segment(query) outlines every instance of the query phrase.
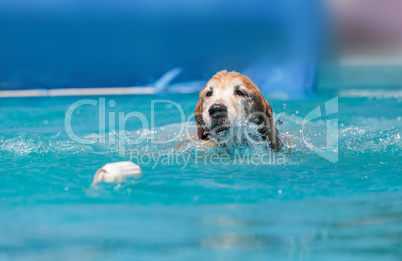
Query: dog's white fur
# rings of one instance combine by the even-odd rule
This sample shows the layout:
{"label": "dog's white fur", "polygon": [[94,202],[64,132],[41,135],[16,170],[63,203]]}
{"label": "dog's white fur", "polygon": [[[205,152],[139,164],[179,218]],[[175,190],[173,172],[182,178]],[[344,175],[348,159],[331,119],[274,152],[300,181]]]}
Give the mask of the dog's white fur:
{"label": "dog's white fur", "polygon": [[239,106],[247,102],[238,98],[233,99],[234,95],[233,94],[236,88],[242,85],[241,81],[235,77],[231,82],[229,82],[227,88],[222,88],[216,87],[220,84],[213,79],[208,82],[207,86],[210,86],[203,92],[212,91],[213,95],[208,100],[205,96],[205,94],[202,96],[205,104],[205,108],[202,115],[205,123],[210,130],[212,126],[212,121],[211,117],[208,112],[212,104],[221,104],[225,105],[228,109],[228,121],[224,124],[229,127],[234,125],[234,122],[238,117],[240,113],[246,113],[246,111],[240,111],[246,106]]}

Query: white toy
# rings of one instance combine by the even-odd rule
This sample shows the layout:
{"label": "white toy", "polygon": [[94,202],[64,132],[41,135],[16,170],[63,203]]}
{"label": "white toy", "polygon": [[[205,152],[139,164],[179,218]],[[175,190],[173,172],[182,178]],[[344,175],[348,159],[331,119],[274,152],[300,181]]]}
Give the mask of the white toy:
{"label": "white toy", "polygon": [[126,161],[122,162],[109,163],[105,165],[95,173],[93,184],[100,182],[113,183],[120,183],[125,181],[129,177],[139,178],[142,177],[142,171],[140,167],[136,164],[130,161]]}

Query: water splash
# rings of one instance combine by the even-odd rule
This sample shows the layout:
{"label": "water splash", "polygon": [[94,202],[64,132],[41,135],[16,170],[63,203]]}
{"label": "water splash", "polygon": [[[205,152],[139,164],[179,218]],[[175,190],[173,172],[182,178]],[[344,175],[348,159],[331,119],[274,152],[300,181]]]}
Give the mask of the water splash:
{"label": "water splash", "polygon": [[[72,141],[66,136],[61,134],[53,135],[28,134],[22,133],[11,135],[0,136],[0,153],[10,153],[18,157],[67,154],[74,154],[78,155],[91,153],[100,154],[118,153],[119,147],[123,144],[128,151],[136,150],[142,153],[158,155],[175,154],[188,156],[196,151],[209,155],[215,153],[228,153],[233,155],[236,150],[257,154],[269,151],[268,143],[264,143],[258,133],[258,125],[251,123],[240,123],[235,128],[237,134],[242,135],[247,132],[252,139],[257,142],[247,145],[241,142],[245,137],[236,136],[233,142],[229,142],[224,146],[211,146],[203,141],[197,140],[195,123],[190,123],[187,131],[180,132],[181,124],[172,124],[160,127],[154,130],[144,129],[132,131],[126,131],[124,135],[115,131],[108,133],[103,137],[98,134],[90,134],[83,138],[105,139],[105,143],[94,142],[90,144],[80,144]],[[402,144],[400,131],[396,128],[383,129],[370,126],[349,126],[339,129],[339,150],[343,152],[380,153],[388,152],[392,155],[400,155]],[[292,116],[286,119],[284,126],[280,131],[281,136],[291,146],[291,150],[285,152],[291,155],[298,155],[302,156],[311,153],[302,140],[299,125],[302,117]],[[316,122],[315,126],[318,130],[309,138],[318,140],[318,145],[325,146],[318,139],[326,129]],[[144,139],[138,144],[138,137],[145,132]],[[227,138],[228,133],[222,133],[220,138]],[[123,142],[118,141],[123,137]],[[171,142],[160,142],[170,140]]]}

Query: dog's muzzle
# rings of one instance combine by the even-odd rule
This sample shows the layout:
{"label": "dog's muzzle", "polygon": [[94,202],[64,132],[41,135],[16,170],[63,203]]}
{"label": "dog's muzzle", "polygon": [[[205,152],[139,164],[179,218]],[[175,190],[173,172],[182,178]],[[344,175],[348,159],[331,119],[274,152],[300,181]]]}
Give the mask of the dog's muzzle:
{"label": "dog's muzzle", "polygon": [[224,118],[227,118],[228,114],[228,111],[226,106],[222,104],[213,104],[209,109],[209,113],[212,119],[215,120],[220,120]]}
{"label": "dog's muzzle", "polygon": [[208,111],[212,121],[211,128],[211,129],[213,133],[219,133],[228,129],[227,123],[228,117],[228,109],[225,105],[221,104],[212,104]]}

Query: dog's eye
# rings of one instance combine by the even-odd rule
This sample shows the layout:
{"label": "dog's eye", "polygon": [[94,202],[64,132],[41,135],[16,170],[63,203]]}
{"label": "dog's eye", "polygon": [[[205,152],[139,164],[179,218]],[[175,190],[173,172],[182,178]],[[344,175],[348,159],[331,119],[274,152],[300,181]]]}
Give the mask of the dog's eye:
{"label": "dog's eye", "polygon": [[212,91],[208,91],[205,95],[207,97],[208,97],[212,96],[213,92]]}
{"label": "dog's eye", "polygon": [[240,90],[237,90],[236,93],[237,95],[245,97],[243,96],[246,96],[246,93]]}

